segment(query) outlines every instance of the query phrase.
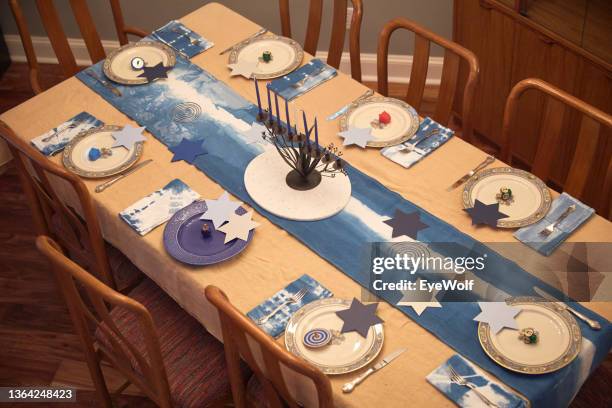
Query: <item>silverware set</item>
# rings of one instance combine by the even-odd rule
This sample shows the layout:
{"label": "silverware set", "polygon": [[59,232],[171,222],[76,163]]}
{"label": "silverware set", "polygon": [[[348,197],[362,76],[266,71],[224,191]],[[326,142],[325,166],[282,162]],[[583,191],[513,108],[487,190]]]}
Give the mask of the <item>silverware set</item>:
{"label": "silverware set", "polygon": [[479,391],[475,385],[471,383],[465,378],[457,373],[453,367],[449,365],[448,368],[449,379],[450,379],[452,383],[469,388],[489,407],[493,407],[500,408],[491,401],[483,394]]}
{"label": "silverware set", "polygon": [[284,307],[287,305],[294,303],[299,303],[304,297],[308,292],[308,288],[302,288],[296,293],[291,295],[284,301],[280,304],[273,310],[269,313],[263,317],[257,320],[257,324],[260,325],[264,324]]}
{"label": "silverware set", "polygon": [[201,39],[197,38],[191,37],[190,32],[185,31],[178,28],[179,27],[174,27],[173,29],[172,27],[172,32],[176,33],[189,39],[189,42],[193,45],[198,45],[201,43]]}
{"label": "silverware set", "polygon": [[73,129],[80,125],[80,123],[77,123],[73,122],[61,128],[56,130],[54,133],[46,137],[41,140],[44,144],[50,141],[55,138],[59,141],[59,136],[63,134],[65,132]]}
{"label": "silverware set", "polygon": [[220,52],[219,55],[222,55],[228,52],[232,51],[241,45],[250,41],[266,33],[268,30],[264,28],[262,28],[252,35],[241,41],[240,41],[229,47]]}
{"label": "silverware set", "polygon": [[451,191],[463,184],[467,181],[476,173],[491,164],[495,161],[495,157],[491,156],[487,156],[485,160],[478,165],[473,169],[453,183],[452,185],[447,188],[447,191]]}
{"label": "silverware set", "polygon": [[300,80],[291,85],[294,88],[299,88],[303,86],[308,80],[318,75],[324,71],[326,67],[324,66],[320,66],[311,72],[307,74]]}
{"label": "silverware set", "polygon": [[370,89],[369,89],[357,98],[349,103],[345,105],[337,111],[328,116],[327,119],[328,121],[333,120],[344,114],[349,108],[352,104],[367,98],[373,95],[374,91]]}
{"label": "silverware set", "polygon": [[88,69],[84,71],[86,74],[98,82],[103,86],[108,89],[115,95],[119,97],[123,96],[122,95],[118,88],[113,85],[108,81],[102,78],[94,72]]}
{"label": "silverware set", "polygon": [[376,364],[357,377],[351,381],[346,383],[342,387],[342,391],[345,393],[349,393],[353,391],[356,386],[362,382],[372,374],[378,371],[383,368],[387,365],[392,361],[401,355],[407,348],[402,348],[396,350],[388,355],[380,362]]}
{"label": "silverware set", "polygon": [[576,210],[576,205],[572,204],[564,210],[564,212],[552,223],[547,226],[542,230],[538,233],[541,235],[545,237],[547,237],[553,233],[558,224],[568,217],[570,214]]}

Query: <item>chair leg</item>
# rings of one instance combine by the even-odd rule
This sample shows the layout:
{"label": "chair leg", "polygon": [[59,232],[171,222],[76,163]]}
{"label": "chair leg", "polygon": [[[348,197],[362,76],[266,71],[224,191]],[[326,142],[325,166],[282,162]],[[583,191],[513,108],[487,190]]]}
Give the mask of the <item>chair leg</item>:
{"label": "chair leg", "polygon": [[103,373],[100,365],[100,361],[97,357],[95,351],[91,350],[91,352],[86,352],[86,357],[87,363],[94,386],[99,399],[100,405],[105,408],[112,408],[113,406],[112,400],[106,384],[105,382]]}

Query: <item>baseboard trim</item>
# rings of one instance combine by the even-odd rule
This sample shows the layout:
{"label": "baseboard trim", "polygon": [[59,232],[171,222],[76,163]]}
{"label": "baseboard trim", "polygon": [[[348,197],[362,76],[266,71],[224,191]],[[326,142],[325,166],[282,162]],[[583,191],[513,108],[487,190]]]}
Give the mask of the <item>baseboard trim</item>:
{"label": "baseboard trim", "polygon": [[[388,59],[389,83],[408,83],[413,60],[412,56],[396,55],[391,54]],[[40,36],[33,36],[32,41],[39,63],[54,63],[58,62],[48,38]],[[373,53],[361,53],[362,81],[377,82],[377,56]],[[4,36],[12,61],[19,62],[25,62],[26,58],[19,35],[10,34]],[[86,45],[82,39],[70,38],[68,42],[74,53],[78,65],[90,65],[91,61],[88,55]],[[429,85],[439,85],[442,73],[443,57],[430,57],[428,74],[426,82]],[[350,59],[348,53],[343,53],[341,60],[340,70],[350,75]],[[102,44],[106,51],[109,52],[119,47],[118,41],[103,40]],[[317,51],[316,56],[324,60],[328,57],[326,51]]]}

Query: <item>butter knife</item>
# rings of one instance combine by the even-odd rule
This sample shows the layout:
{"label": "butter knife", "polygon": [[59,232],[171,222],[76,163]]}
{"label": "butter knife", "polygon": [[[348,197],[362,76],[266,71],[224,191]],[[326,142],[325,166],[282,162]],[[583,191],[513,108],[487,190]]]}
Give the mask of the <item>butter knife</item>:
{"label": "butter knife", "polygon": [[222,55],[230,51],[231,51],[241,44],[252,40],[266,33],[268,30],[264,28],[259,29],[257,32],[243,40],[242,40],[227,48],[220,52],[219,55]]}
{"label": "butter knife", "polygon": [[491,156],[487,156],[487,158],[477,166],[466,174],[453,183],[450,187],[447,188],[447,191],[451,191],[464,183],[476,173],[495,161],[495,157]]}
{"label": "butter knife", "polygon": [[591,319],[574,309],[567,305],[567,304],[551,295],[540,288],[536,286],[533,286],[533,290],[539,295],[551,302],[556,304],[571,313],[579,319],[583,321],[588,324],[591,329],[596,330],[600,330],[601,326],[599,322]]}
{"label": "butter knife", "polygon": [[122,174],[95,187],[95,193],[99,193],[103,191],[118,181],[129,175],[148,164],[152,161],[152,159],[148,159],[136,165],[126,172]]}
{"label": "butter knife", "polygon": [[375,372],[383,368],[400,355],[406,350],[406,348],[402,348],[396,350],[390,354],[386,356],[383,360],[375,365],[353,380],[344,384],[342,387],[342,391],[345,393],[349,393],[353,391],[356,386],[362,382],[368,377]]}
{"label": "butter knife", "polygon": [[373,95],[374,91],[370,89],[369,89],[356,99],[345,105],[337,111],[333,113],[326,118],[327,122],[335,119],[344,114],[349,109],[350,105],[356,102],[369,97]]}
{"label": "butter knife", "polygon": [[118,88],[117,88],[107,81],[101,78],[94,72],[89,70],[85,70],[85,73],[92,78],[108,89],[115,95],[119,97],[123,96],[122,95]]}

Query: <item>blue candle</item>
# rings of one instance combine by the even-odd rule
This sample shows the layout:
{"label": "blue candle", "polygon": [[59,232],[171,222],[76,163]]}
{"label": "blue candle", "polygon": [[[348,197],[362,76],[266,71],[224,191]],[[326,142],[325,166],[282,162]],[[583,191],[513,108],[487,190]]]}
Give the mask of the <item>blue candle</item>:
{"label": "blue candle", "polygon": [[254,81],[255,86],[256,90],[256,94],[258,107],[260,118],[262,114],[262,108],[261,104],[260,95],[257,78],[255,78]]}
{"label": "blue candle", "polygon": [[315,135],[315,143],[317,146],[318,149],[319,140],[318,139],[318,127],[317,118],[315,117],[314,129]]}
{"label": "blue candle", "polygon": [[276,118],[279,123],[278,123],[280,127],[280,121],[281,123],[279,109],[278,94],[275,93],[275,100],[276,114]]}
{"label": "blue candle", "polygon": [[291,133],[290,119],[288,105],[287,99],[285,99],[286,122],[287,126],[287,132],[288,134]]}
{"label": "blue candle", "polygon": [[269,120],[271,120],[272,112],[271,97],[270,93],[270,89],[269,84],[266,85],[267,91],[268,107],[269,117],[270,115]]}
{"label": "blue candle", "polygon": [[303,115],[304,129],[307,144],[309,144],[310,134],[310,132],[308,128],[307,123],[306,115],[304,111],[302,111]]}

